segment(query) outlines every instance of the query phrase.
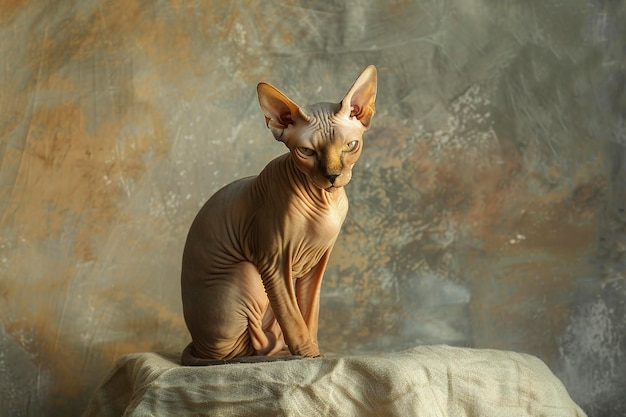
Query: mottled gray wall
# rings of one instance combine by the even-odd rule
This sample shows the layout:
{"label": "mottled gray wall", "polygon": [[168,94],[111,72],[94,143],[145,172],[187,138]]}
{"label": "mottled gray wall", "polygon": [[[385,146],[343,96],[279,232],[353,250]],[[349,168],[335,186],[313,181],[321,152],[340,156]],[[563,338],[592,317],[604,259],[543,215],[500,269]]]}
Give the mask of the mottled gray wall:
{"label": "mottled gray wall", "polygon": [[271,82],[302,104],[340,99],[359,72],[370,63],[379,69],[378,113],[348,191],[352,207],[329,266],[322,292],[320,343],[324,352],[347,353],[397,350],[420,344],[438,343],[517,350],[539,356],[552,368],[590,417],[626,415],[623,391],[626,384],[626,113],[625,7],[622,1],[491,0],[313,1],[258,2],[103,0],[38,1],[0,0],[0,402],[0,416],[76,415],[122,353],[153,350],[179,351],[188,341],[180,304],[179,263],[186,232],[201,203],[219,187],[239,177],[254,174],[285,149],[267,132],[255,95],[256,82]]}

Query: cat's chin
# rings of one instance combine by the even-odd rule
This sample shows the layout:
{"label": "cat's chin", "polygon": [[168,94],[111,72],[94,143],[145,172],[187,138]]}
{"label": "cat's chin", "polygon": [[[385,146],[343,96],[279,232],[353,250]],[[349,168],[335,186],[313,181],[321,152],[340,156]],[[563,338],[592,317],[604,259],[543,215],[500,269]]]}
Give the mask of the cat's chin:
{"label": "cat's chin", "polygon": [[340,187],[330,186],[330,187],[323,189],[325,191],[331,193],[335,192],[340,188],[342,187]]}
{"label": "cat's chin", "polygon": [[318,184],[315,180],[311,179],[311,182],[315,188],[324,191],[331,193],[333,193],[337,191],[347,184],[337,185],[331,185],[327,187],[322,186]]}
{"label": "cat's chin", "polygon": [[333,193],[340,189],[342,187],[339,187],[332,185],[328,187],[323,187],[313,182],[313,185],[318,189],[329,193]]}

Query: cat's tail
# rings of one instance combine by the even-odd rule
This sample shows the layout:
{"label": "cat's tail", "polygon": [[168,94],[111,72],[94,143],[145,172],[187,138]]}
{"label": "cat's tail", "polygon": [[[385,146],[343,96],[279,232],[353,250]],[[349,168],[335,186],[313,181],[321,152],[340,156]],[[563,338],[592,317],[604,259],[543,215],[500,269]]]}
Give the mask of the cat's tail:
{"label": "cat's tail", "polygon": [[200,366],[219,365],[235,363],[247,363],[270,362],[298,359],[302,359],[304,357],[291,355],[281,356],[245,356],[228,359],[214,359],[200,358],[196,356],[194,347],[193,346],[193,341],[186,346],[181,355],[181,364],[184,366]]}

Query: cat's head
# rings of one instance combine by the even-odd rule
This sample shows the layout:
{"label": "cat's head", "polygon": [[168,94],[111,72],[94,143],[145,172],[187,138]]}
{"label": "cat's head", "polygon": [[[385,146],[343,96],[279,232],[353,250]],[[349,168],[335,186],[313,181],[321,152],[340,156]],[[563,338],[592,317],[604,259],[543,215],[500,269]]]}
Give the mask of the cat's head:
{"label": "cat's head", "polygon": [[316,187],[329,191],[345,186],[352,177],[352,168],[358,159],[362,149],[362,134],[369,127],[375,111],[375,102],[377,87],[377,73],[374,66],[368,66],[359,76],[340,103],[319,103],[304,107],[299,106],[274,87],[265,83],[260,83],[257,88],[260,105],[265,115],[267,125],[277,140],[284,142],[289,149],[296,165],[312,182]]}

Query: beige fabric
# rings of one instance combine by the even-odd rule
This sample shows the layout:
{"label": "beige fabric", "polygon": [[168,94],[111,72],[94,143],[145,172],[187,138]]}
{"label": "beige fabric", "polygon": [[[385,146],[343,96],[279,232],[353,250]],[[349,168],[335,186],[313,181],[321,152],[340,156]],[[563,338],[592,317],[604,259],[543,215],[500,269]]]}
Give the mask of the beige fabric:
{"label": "beige fabric", "polygon": [[540,360],[532,356],[506,351],[472,349],[443,346],[424,346],[401,352],[366,356],[346,356],[263,363],[218,365],[206,367],[181,367],[176,356],[145,353],[124,356],[108,378],[94,395],[84,417],[139,416],[407,416],[439,417],[448,416],[513,417],[522,416],[545,417],[586,416],[571,399],[562,384]]}

